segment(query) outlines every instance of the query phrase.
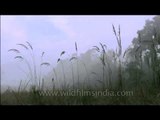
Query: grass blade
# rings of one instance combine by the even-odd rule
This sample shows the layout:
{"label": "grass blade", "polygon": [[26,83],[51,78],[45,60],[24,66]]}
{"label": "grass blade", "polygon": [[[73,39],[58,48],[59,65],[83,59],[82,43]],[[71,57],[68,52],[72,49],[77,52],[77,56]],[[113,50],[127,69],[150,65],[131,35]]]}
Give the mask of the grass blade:
{"label": "grass blade", "polygon": [[22,59],[24,58],[21,56],[16,56],[15,59],[19,59],[17,58]]}
{"label": "grass blade", "polygon": [[41,58],[42,57],[43,57],[45,53],[46,52],[42,52]]}
{"label": "grass blade", "polygon": [[25,48],[25,49],[29,49],[28,48],[26,45],[22,44],[16,44],[19,45]]}
{"label": "grass blade", "polygon": [[31,49],[33,50],[33,48],[31,44],[27,41],[26,42]]}
{"label": "grass blade", "polygon": [[71,57],[69,61],[71,61],[75,59],[77,59],[77,57],[72,57],[72,59]]}
{"label": "grass blade", "polygon": [[8,52],[13,51],[13,52],[20,53],[20,51],[16,49],[9,49]]}
{"label": "grass blade", "polygon": [[46,62],[42,63],[41,62],[41,67],[43,65],[50,66],[50,63]]}
{"label": "grass blade", "polygon": [[77,44],[75,41],[75,47],[76,51],[78,51]]}
{"label": "grass blade", "polygon": [[62,59],[58,58],[57,63]]}
{"label": "grass blade", "polygon": [[63,52],[59,55],[61,56],[66,53],[64,52],[66,51],[61,51]]}
{"label": "grass blade", "polygon": [[97,52],[101,52],[100,51],[99,47],[95,46],[93,46],[96,50]]}

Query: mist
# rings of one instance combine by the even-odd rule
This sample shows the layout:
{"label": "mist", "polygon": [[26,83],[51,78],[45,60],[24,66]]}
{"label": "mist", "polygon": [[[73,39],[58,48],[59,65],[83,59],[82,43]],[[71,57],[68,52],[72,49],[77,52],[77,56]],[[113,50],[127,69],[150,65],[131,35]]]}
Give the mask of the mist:
{"label": "mist", "polygon": [[[76,85],[79,79],[80,84],[85,83],[85,85],[95,86],[101,86],[101,82],[102,76],[103,66],[100,59],[99,60],[100,55],[92,46],[100,46],[99,42],[100,43],[106,44],[107,48],[108,61],[111,68],[112,73],[105,72],[105,77],[107,77],[110,73],[113,81],[113,83],[117,75],[117,63],[112,60],[114,52],[118,46],[112,29],[112,25],[113,23],[116,27],[121,26],[121,33],[122,37],[123,53],[132,43],[132,39],[137,36],[137,30],[142,29],[147,19],[151,19],[155,16],[1,16],[1,54],[1,85],[6,88],[11,87],[15,88],[19,86],[21,80],[24,85],[30,80],[28,68],[26,64],[22,61],[18,59],[14,59],[16,53],[7,52],[10,49],[15,48],[20,50],[28,60],[33,68],[33,64],[30,54],[23,48],[16,44],[25,44],[26,46],[26,41],[28,41],[32,44],[34,51],[35,60],[35,64],[37,72],[37,77],[40,73],[41,68],[41,77],[44,79],[46,88],[51,87],[52,79],[54,79],[55,87],[61,87],[64,83],[64,73],[65,75],[65,84],[72,85],[74,80]],[[45,53],[43,57],[43,62],[47,62],[51,65],[47,66],[41,66],[41,56],[43,52]],[[75,46],[76,41],[78,48],[78,54],[76,53]],[[77,59],[70,61],[71,57],[76,57],[77,54]],[[62,51],[65,51],[65,54],[61,56],[60,55]],[[58,58],[62,59],[57,63]],[[78,62],[78,73],[77,70],[77,60]],[[106,72],[108,68],[106,66],[105,70]],[[33,84],[31,81],[29,84]],[[57,75],[55,75],[55,70],[56,72]],[[62,70],[64,67],[64,71]]]}

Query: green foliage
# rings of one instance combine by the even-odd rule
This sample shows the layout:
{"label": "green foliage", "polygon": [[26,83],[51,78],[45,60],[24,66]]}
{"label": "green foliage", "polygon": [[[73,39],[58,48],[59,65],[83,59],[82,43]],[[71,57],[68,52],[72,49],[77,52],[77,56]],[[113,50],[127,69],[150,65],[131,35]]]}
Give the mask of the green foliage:
{"label": "green foliage", "polygon": [[[160,46],[160,16],[155,16],[152,21],[148,20],[147,20],[145,25],[143,29],[137,32],[139,36],[138,37],[133,39],[133,42],[132,42],[134,46],[130,52],[131,54],[127,56],[129,57],[132,53],[133,56],[135,56],[135,62],[139,64],[140,66],[141,71],[142,71],[147,74],[146,71],[150,71],[151,80],[150,78],[150,80],[154,87],[155,86],[160,87],[159,80],[160,82],[159,75],[159,62],[160,58],[158,58],[158,54],[160,53],[158,46]],[[148,54],[142,54],[147,51],[150,51],[146,53]],[[142,79],[140,78],[139,78],[140,80]]]}

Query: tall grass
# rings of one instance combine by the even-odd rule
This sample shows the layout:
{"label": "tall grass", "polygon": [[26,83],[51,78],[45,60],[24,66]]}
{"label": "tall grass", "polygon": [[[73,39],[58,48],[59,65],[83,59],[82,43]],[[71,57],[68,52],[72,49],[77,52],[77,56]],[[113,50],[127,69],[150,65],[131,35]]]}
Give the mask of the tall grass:
{"label": "tall grass", "polygon": [[[113,57],[109,56],[109,53],[106,45],[102,43],[99,43],[100,47],[96,46],[93,46],[96,51],[97,55],[97,59],[100,60],[100,65],[103,65],[98,70],[93,72],[92,69],[88,69],[89,65],[86,64],[78,55],[78,47],[75,41],[75,46],[76,56],[72,56],[68,61],[71,66],[71,77],[72,81],[71,85],[67,83],[68,78],[67,77],[67,72],[66,72],[68,68],[65,67],[65,59],[63,62],[62,58],[66,51],[62,51],[57,61],[57,66],[60,62],[60,68],[61,72],[59,74],[56,68],[53,67],[53,74],[51,79],[49,79],[51,83],[51,90],[54,91],[61,89],[64,90],[68,90],[71,88],[75,89],[75,90],[80,88],[83,89],[106,90],[104,89],[115,90],[122,90],[126,89],[133,90],[136,88],[136,95],[132,98],[125,97],[109,98],[104,98],[99,101],[94,97],[88,98],[90,97],[74,97],[75,103],[79,100],[80,104],[90,101],[91,100],[102,103],[115,103],[133,103],[133,101],[136,101],[136,97],[138,96],[140,103],[150,103],[146,100],[154,101],[152,99],[147,97],[152,97],[156,99],[155,103],[159,102],[155,97],[155,93],[160,93],[159,88],[154,89],[153,87],[160,85],[160,71],[159,67],[160,61],[157,55],[157,50],[155,42],[159,38],[155,37],[150,43],[150,48],[151,52],[148,56],[146,55],[144,61],[144,56],[142,55],[143,51],[143,44],[144,40],[141,39],[141,34],[139,34],[138,39],[139,45],[133,49],[127,49],[123,54],[122,49],[121,30],[119,25],[118,30],[116,30],[114,25],[112,25],[113,32],[117,42],[118,48],[113,53]],[[26,102],[22,96],[22,91],[25,91],[31,81],[32,83],[28,92],[31,98],[32,103],[37,104],[35,103],[41,104],[45,103],[46,99],[50,99],[52,101],[56,100],[57,103],[62,103],[57,101],[63,101],[67,104],[71,102],[68,101],[74,98],[63,97],[65,98],[54,97],[50,98],[44,98],[39,95],[38,92],[48,89],[46,83],[47,79],[43,76],[43,71],[42,67],[47,70],[46,66],[47,67],[52,65],[48,62],[44,61],[43,58],[46,52],[42,52],[40,58],[40,64],[39,66],[36,65],[36,61],[32,45],[28,42],[25,44],[16,44],[25,49],[27,53],[29,53],[31,58],[31,62],[19,49],[12,48],[7,51],[16,53],[15,59],[19,59],[21,63],[23,60],[26,65],[28,69],[24,72],[29,74],[29,81],[28,79],[22,88],[22,79],[17,90],[17,91],[12,90],[12,92],[17,101],[18,104],[23,104]],[[146,62],[144,62],[148,60],[151,59],[151,63],[149,62],[147,63],[149,71],[152,71],[152,79],[147,81],[143,79],[148,78],[143,75],[147,76],[147,72],[145,72],[145,68]],[[85,74],[83,74],[85,79],[83,84],[81,84],[82,80],[79,71],[79,69],[84,67]],[[56,76],[61,75],[62,72],[62,77],[63,81],[61,84],[60,88],[56,88],[56,83],[55,81],[59,82],[61,80]],[[125,59],[131,51],[135,59],[129,62]],[[90,75],[90,73],[94,78],[91,82]],[[97,69],[99,66],[95,62]],[[153,81],[153,86],[149,85]],[[83,67],[79,67],[82,63]],[[40,69],[38,75],[38,67]],[[94,87],[90,86],[94,83]],[[102,71],[102,74],[97,72]],[[133,81],[135,81],[135,88]],[[155,92],[152,96],[153,90]],[[129,77],[126,77],[128,73]],[[100,83],[100,87],[98,86]],[[147,95],[147,91],[149,95]]]}
{"label": "tall grass", "polygon": [[[64,85],[65,83],[64,88],[66,84],[66,79],[65,74],[64,65],[61,59],[62,58],[58,58],[57,63],[59,63],[60,62],[62,67],[63,79]],[[65,54],[65,51],[62,51],[60,55],[60,57]]]}
{"label": "tall grass", "polygon": [[79,69],[78,56],[78,49],[76,41],[75,44],[76,56],[77,60],[76,58],[77,66],[77,72],[78,82],[78,86],[79,88],[79,83],[80,85],[79,80]]}
{"label": "tall grass", "polygon": [[73,68],[72,60],[78,59],[76,57],[72,57],[72,59],[71,57],[69,61],[71,62],[72,77],[73,83],[72,84],[74,90],[75,87],[75,81]]}
{"label": "tall grass", "polygon": [[121,61],[122,57],[122,47],[121,40],[121,36],[120,25],[118,31],[118,33],[116,30],[114,26],[115,25],[112,25],[114,34],[116,38],[118,46],[118,54],[117,52],[118,60],[118,65],[119,63],[118,68],[118,80],[119,78],[118,82],[119,80],[118,87],[119,89],[123,89],[122,73],[122,69],[121,65],[122,65]]}
{"label": "tall grass", "polygon": [[[32,69],[31,65],[26,57],[22,54],[21,54],[20,50],[14,49],[10,49],[7,51],[11,52],[12,51],[17,53],[21,55],[17,55],[13,58],[17,59],[21,59],[19,60],[24,61],[28,68],[30,76],[30,79],[33,80],[33,76]],[[32,82],[33,82],[33,81],[32,80]]]}
{"label": "tall grass", "polygon": [[[25,64],[27,65],[30,78],[28,83],[29,85],[29,82],[32,82],[32,86],[34,86],[37,88],[35,89],[40,89],[41,83],[41,66],[48,66],[51,64],[47,62],[43,62],[43,58],[44,52],[42,52],[41,59],[40,70],[39,77],[39,81],[37,78],[37,73],[38,67],[36,65],[35,55],[34,54],[33,47],[27,40],[26,43],[28,45],[22,44],[18,44],[16,45],[23,47],[21,48],[25,48],[26,52],[30,55],[31,59],[31,61],[29,61],[29,58],[24,55],[26,54],[23,54],[20,50],[16,49],[9,49],[8,52],[14,52],[18,54],[19,55],[17,55],[13,58],[17,59],[21,59],[19,60],[24,61]],[[27,71],[24,72],[27,73]]]}

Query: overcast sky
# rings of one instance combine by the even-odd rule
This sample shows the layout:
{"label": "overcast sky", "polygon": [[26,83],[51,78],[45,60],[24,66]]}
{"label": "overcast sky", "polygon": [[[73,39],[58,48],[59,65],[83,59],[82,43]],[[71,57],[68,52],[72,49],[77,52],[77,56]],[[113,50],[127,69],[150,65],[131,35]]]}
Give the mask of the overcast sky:
{"label": "overcast sky", "polygon": [[93,16],[69,16],[67,15],[63,16],[59,16],[1,16],[1,73],[2,77],[1,79],[2,85],[12,85],[19,84],[19,77],[20,73],[18,72],[18,68],[16,67],[16,63],[12,54],[7,52],[10,48],[20,48],[15,44],[20,43],[25,43],[25,41],[29,41],[33,45],[36,55],[39,56],[41,55],[41,52],[45,51],[46,61],[50,62],[55,64],[60,53],[64,50],[70,55],[75,52],[74,43],[77,42],[79,51],[80,53],[84,53],[95,45],[99,45],[99,41],[105,44],[110,48],[116,49],[117,45],[116,40],[112,28],[113,23],[117,29],[119,24],[121,27],[122,43],[124,50],[130,45],[133,38],[137,36],[137,30],[142,29],[145,23],[145,20],[150,19],[150,20],[155,16],[99,16],[101,15]]}

